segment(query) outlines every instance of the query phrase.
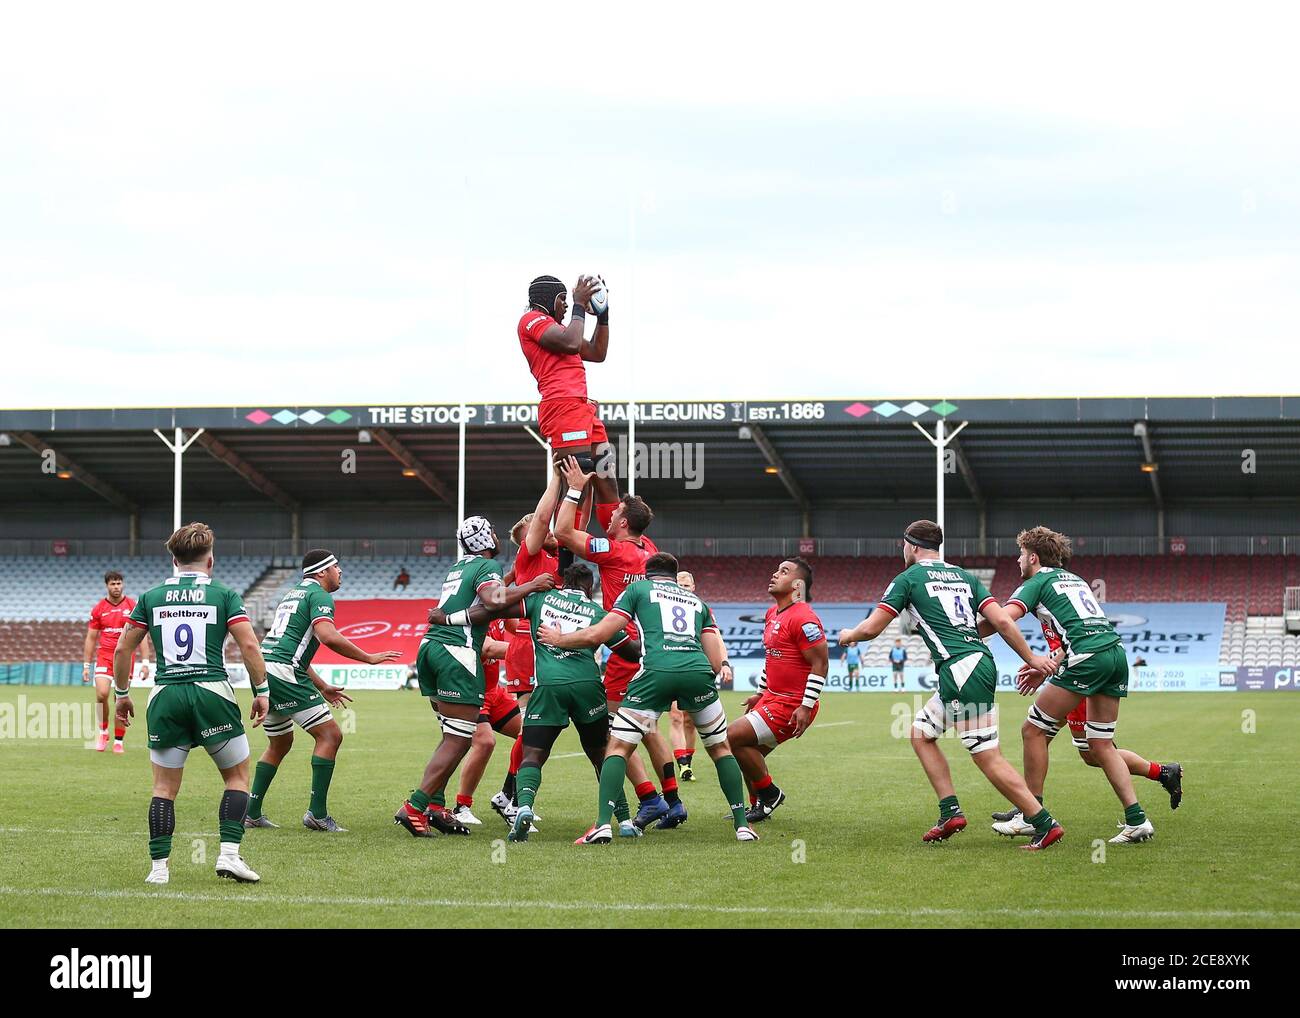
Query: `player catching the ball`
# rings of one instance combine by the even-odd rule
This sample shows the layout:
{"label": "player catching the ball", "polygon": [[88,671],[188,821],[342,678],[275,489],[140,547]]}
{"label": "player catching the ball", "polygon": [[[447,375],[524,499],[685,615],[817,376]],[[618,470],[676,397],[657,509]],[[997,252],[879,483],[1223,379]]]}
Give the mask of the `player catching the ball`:
{"label": "player catching the ball", "polygon": [[[606,529],[619,500],[616,472],[606,430],[599,417],[599,404],[588,398],[585,362],[602,363],[608,350],[608,299],[603,280],[592,276],[582,276],[573,287],[571,317],[567,326],[561,324],[570,310],[568,292],[557,277],[540,275],[529,284],[528,307],[516,326],[519,343],[541,394],[538,415],[539,429],[548,441],[557,464],[569,455],[576,458],[586,473],[596,473],[593,487],[598,521]],[[590,340],[584,339],[585,319],[594,296],[604,303],[595,311],[596,327]],[[561,570],[574,561],[571,550],[560,549],[558,566]]]}
{"label": "player catching the ball", "polygon": [[812,568],[806,560],[797,558],[781,562],[769,581],[768,591],[776,603],[766,611],[764,630],[765,667],[759,682],[760,692],[746,699],[747,713],[731,726],[729,740],[751,792],[751,807],[746,817],[750,823],[765,821],[786,798],[781,788],[773,783],[765,759],[780,743],[799,738],[811,726],[817,715],[829,665],[829,651],[821,621],[806,601],[812,586]]}
{"label": "player catching the ball", "polygon": [[938,524],[923,519],[910,524],[903,533],[905,569],[888,586],[871,615],[853,628],[840,631],[840,645],[874,639],[905,610],[909,612],[938,667],[939,689],[916,715],[911,734],[911,743],[939,799],[939,820],[923,837],[924,842],[944,841],[968,825],[956,796],[946,758],[936,741],[951,727],[958,732],[974,763],[1004,796],[1018,806],[1036,833],[1025,849],[1042,850],[1062,839],[1064,830],[1030,792],[1024,780],[1001,753],[998,743],[998,720],[995,696],[998,673],[991,653],[976,630],[979,612],[1026,663],[1048,675],[1056,669],[1053,661],[1032,652],[1016,624],[974,574],[939,557],[944,535]]}

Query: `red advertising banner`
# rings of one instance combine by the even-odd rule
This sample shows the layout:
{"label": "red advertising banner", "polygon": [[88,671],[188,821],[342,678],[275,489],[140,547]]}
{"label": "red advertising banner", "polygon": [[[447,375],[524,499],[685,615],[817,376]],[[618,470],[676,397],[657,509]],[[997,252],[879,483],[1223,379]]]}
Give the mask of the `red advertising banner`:
{"label": "red advertising banner", "polygon": [[[419,643],[428,625],[427,612],[438,603],[435,599],[367,599],[363,600],[336,600],[335,605],[335,623],[340,633],[367,652],[374,653],[398,649],[402,654],[401,663],[414,664]],[[321,645],[315,656],[314,664],[356,664]]]}

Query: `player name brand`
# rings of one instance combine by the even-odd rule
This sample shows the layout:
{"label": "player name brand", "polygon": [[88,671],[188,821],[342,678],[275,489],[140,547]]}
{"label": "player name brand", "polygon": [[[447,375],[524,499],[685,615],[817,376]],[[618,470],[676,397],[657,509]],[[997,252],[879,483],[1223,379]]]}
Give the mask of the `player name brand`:
{"label": "player name brand", "polygon": [[206,590],[198,588],[183,589],[170,589],[166,591],[166,602],[171,603],[184,602],[201,604],[205,602]]}
{"label": "player name brand", "polygon": [[133,998],[142,999],[150,997],[152,961],[151,955],[83,955],[74,947],[67,955],[59,954],[51,958],[50,985],[52,989],[84,990],[88,989],[131,990]]}

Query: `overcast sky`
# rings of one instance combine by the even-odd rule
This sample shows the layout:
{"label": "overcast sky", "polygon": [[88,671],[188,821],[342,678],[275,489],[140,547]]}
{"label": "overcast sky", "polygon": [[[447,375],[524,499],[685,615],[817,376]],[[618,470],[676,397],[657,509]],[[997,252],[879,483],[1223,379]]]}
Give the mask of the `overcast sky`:
{"label": "overcast sky", "polygon": [[0,45],[0,405],[354,404],[536,398],[514,331],[532,276],[600,271],[611,284],[611,356],[589,370],[591,394],[606,399],[1270,393],[1300,390],[1289,370],[1300,325],[1300,88],[1294,26],[1240,2],[1203,16],[1182,5],[998,5],[999,16],[965,5],[742,4],[676,4],[294,4],[9,6]]}

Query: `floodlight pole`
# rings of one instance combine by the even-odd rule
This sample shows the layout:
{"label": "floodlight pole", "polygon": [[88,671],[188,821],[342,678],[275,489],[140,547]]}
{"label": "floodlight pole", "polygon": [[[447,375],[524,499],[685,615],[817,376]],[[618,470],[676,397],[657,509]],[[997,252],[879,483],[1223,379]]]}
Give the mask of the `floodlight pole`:
{"label": "floodlight pole", "polygon": [[531,427],[525,425],[524,429],[545,451],[544,486],[548,489],[552,482],[553,473],[553,455],[549,439],[543,437]]}
{"label": "floodlight pole", "polygon": [[183,472],[182,467],[183,455],[198,437],[204,433],[205,429],[200,428],[192,434],[188,440],[184,439],[183,430],[180,426],[174,428],[174,440],[170,440],[158,429],[153,429],[154,433],[174,455],[174,496],[173,529],[177,531],[181,527],[182,487]]}
{"label": "floodlight pole", "polygon": [[457,505],[457,524],[456,531],[458,536],[460,526],[465,518],[466,455],[466,405],[462,402],[459,409],[458,442],[458,482]]}
{"label": "floodlight pole", "polygon": [[627,475],[627,493],[633,497],[636,493],[636,453],[635,449],[636,435],[636,404],[634,400],[628,400],[628,452]]}
{"label": "floodlight pole", "polygon": [[947,447],[969,423],[964,421],[950,434],[946,434],[946,422],[940,418],[936,423],[933,438],[919,422],[913,421],[913,425],[936,450],[936,522],[943,531],[945,520],[945,452]]}

